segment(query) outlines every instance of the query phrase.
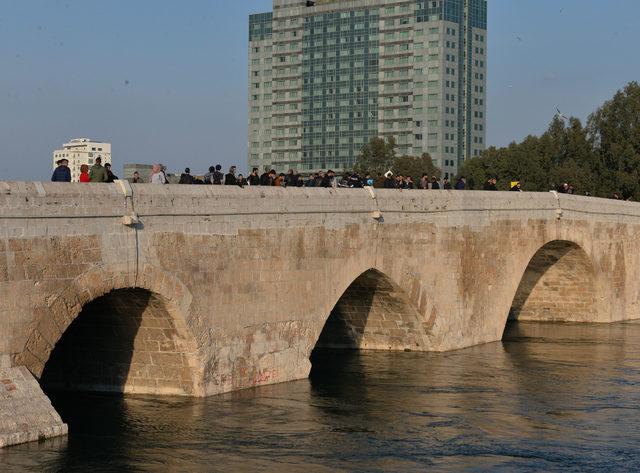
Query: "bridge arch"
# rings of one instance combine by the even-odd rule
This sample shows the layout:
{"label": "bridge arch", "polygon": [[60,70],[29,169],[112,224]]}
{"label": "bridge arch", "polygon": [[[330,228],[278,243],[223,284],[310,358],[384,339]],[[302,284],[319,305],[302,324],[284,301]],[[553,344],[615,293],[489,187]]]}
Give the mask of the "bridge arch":
{"label": "bridge arch", "polygon": [[408,299],[406,292],[388,276],[376,268],[371,268],[358,275],[342,293],[326,320],[315,345],[315,349],[378,350],[392,350],[396,351],[413,350],[425,350],[428,343],[422,318],[414,303]]}
{"label": "bridge arch", "polygon": [[573,242],[565,240],[555,240],[546,244],[535,253],[524,272],[513,300],[509,315],[509,320],[536,321],[591,322],[597,321],[597,287],[594,268],[591,259],[581,246]]}
{"label": "bridge arch", "polygon": [[178,279],[151,265],[142,265],[137,272],[116,265],[95,267],[75,280],[61,293],[51,298],[48,308],[41,312],[22,352],[14,357],[14,364],[26,366],[38,379],[53,386],[89,390],[154,394],[203,395],[202,369],[196,340],[186,318],[192,303],[192,294]]}

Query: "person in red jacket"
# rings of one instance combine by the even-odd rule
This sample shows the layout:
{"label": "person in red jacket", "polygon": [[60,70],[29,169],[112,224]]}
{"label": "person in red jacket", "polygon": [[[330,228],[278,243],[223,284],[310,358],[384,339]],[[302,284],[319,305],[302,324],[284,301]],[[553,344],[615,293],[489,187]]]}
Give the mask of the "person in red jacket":
{"label": "person in red jacket", "polygon": [[80,168],[80,182],[90,182],[89,172],[89,168],[87,164],[83,164]]}

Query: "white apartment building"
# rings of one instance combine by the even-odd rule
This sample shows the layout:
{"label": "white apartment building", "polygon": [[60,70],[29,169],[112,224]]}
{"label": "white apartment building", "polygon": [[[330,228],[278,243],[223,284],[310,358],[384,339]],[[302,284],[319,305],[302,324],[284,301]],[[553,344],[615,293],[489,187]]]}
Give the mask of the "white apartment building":
{"label": "white apartment building", "polygon": [[57,167],[56,162],[63,158],[68,160],[72,178],[72,182],[79,182],[80,168],[82,164],[86,164],[90,167],[94,164],[97,157],[102,157],[102,164],[111,163],[111,143],[100,142],[87,138],[78,138],[70,140],[70,142],[63,144],[63,148],[53,152],[53,170]]}

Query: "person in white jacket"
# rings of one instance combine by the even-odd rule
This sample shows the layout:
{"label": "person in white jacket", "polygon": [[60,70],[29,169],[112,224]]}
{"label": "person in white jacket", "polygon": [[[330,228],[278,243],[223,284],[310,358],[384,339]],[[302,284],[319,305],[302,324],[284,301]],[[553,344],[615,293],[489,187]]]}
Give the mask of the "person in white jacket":
{"label": "person in white jacket", "polygon": [[167,183],[166,176],[160,164],[153,164],[152,168],[152,172],[151,176],[150,181],[153,184],[165,184]]}

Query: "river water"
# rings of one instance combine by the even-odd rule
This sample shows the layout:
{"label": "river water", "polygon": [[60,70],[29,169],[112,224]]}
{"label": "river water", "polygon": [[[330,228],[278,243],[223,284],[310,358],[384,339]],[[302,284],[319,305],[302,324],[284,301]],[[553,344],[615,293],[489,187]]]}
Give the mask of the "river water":
{"label": "river water", "polygon": [[122,471],[212,472],[217,471],[286,472],[360,471],[364,472],[435,471],[555,471],[640,470],[640,323],[628,323],[605,326],[583,325],[517,324],[508,326],[505,341],[451,353],[323,353],[316,358],[311,379],[203,399],[76,395],[53,398],[55,404],[70,427],[70,437],[0,450],[0,471],[74,471],[83,472]]}

